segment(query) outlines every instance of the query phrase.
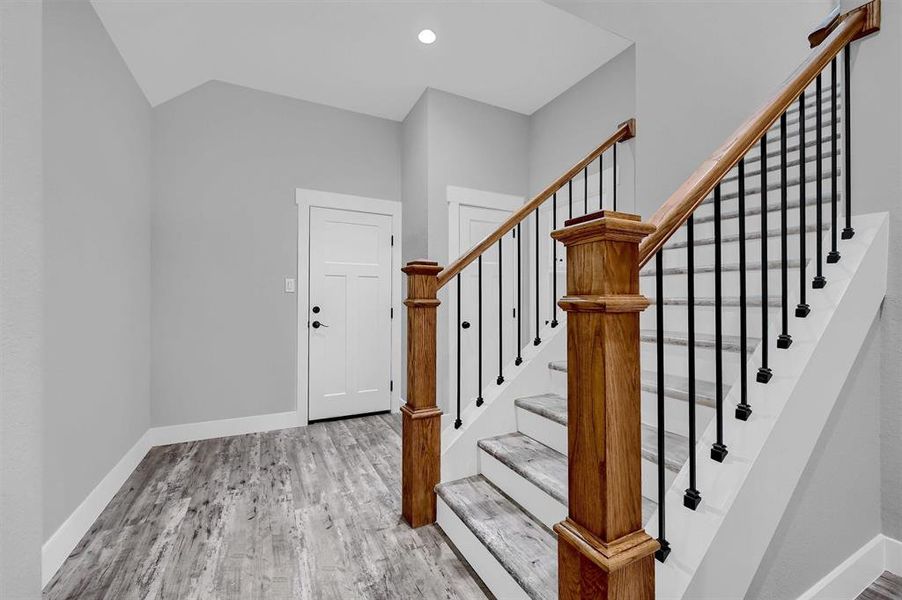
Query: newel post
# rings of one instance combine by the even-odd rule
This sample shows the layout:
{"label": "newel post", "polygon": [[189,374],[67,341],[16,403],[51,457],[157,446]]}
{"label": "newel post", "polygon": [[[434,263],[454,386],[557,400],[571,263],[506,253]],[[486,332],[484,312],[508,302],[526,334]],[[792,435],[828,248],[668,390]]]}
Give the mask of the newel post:
{"label": "newel post", "polygon": [[436,405],[436,326],[438,281],[437,276],[441,269],[436,262],[420,260],[410,262],[401,270],[408,275],[408,294],[405,304],[407,308],[407,402],[401,407],[402,419],[402,516],[414,528],[434,523],[436,519],[436,499],[434,489],[440,479],[440,439],[441,411]]}
{"label": "newel post", "polygon": [[551,234],[567,247],[567,294],[558,305],[567,312],[569,516],[554,528],[558,534],[559,590],[560,599],[654,599],[654,554],[660,545],[643,530],[641,499],[640,342],[639,315],[650,303],[639,292],[638,243],[655,228],[640,221],[639,216],[605,210],[565,222],[566,227]]}

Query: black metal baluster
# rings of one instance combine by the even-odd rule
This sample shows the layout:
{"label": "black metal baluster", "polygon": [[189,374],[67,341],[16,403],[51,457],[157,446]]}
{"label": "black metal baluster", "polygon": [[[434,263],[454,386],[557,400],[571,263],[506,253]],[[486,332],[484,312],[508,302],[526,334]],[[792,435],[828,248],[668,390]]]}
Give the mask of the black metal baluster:
{"label": "black metal baluster", "polygon": [[458,324],[457,333],[457,354],[456,359],[457,363],[456,380],[457,378],[456,399],[456,418],[454,424],[455,429],[460,428],[462,424],[461,415],[461,332],[463,325],[461,318],[461,283],[460,272],[456,276],[457,298],[457,320]]}
{"label": "black metal baluster", "polygon": [[617,187],[618,183],[617,178],[617,143],[614,143],[613,148],[613,158],[612,181],[612,186],[613,210],[616,211],[617,209]]}
{"label": "black metal baluster", "polygon": [[818,289],[825,287],[826,279],[823,275],[823,265],[822,216],[823,192],[822,119],[822,74],[818,74],[816,81],[816,197],[816,275],[813,280],[812,287]]}
{"label": "black metal baluster", "polygon": [[515,365],[519,366],[523,361],[521,353],[522,345],[521,335],[522,331],[521,323],[522,315],[521,301],[522,291],[522,278],[521,255],[521,227],[519,222],[513,233],[517,241],[517,306],[516,310],[517,324],[517,356],[515,360]]}
{"label": "black metal baluster", "polygon": [[845,227],[842,233],[842,239],[851,239],[854,235],[854,230],[851,223],[851,204],[852,200],[851,187],[851,64],[850,45],[846,45],[844,52],[844,130],[845,134],[844,145],[844,159],[845,167],[844,171],[845,193]]}
{"label": "black metal baluster", "polygon": [[718,183],[714,191],[714,241],[715,315],[715,383],[716,413],[716,441],[711,448],[711,458],[722,463],[728,453],[723,434],[723,355],[722,332],[722,276],[721,272],[722,264],[721,231],[721,185]]}
{"label": "black metal baluster", "polygon": [[499,369],[499,374],[496,380],[497,385],[501,385],[504,381],[503,372],[503,291],[502,278],[503,272],[502,247],[503,237],[498,240],[498,317],[499,321],[498,326],[498,347]]}
{"label": "black metal baluster", "polygon": [[[785,111],[780,117],[780,154],[781,192],[781,318],[782,330],[777,340],[777,348],[786,349],[791,346],[792,338],[788,331],[788,310],[788,203],[787,158],[787,119]],[[762,296],[762,303],[767,303],[769,298]]]}
{"label": "black metal baluster", "polygon": [[740,334],[740,401],[735,410],[735,417],[740,420],[747,421],[752,411],[748,402],[747,343],[747,295],[746,246],[745,161],[743,157],[738,164],[738,213],[739,221],[738,226],[739,260]]}
{"label": "black metal baluster", "polygon": [[[761,209],[760,214],[761,288],[761,298],[768,298],[768,267],[767,254],[768,226],[767,217],[768,213],[767,196],[767,133],[762,136],[760,143],[760,167]],[[768,365],[769,346],[768,341],[768,302],[761,302],[762,318],[762,340],[761,344],[762,354],[762,365],[758,370],[756,377],[757,382],[766,384],[772,379],[772,371]]]}
{"label": "black metal baluster", "polygon": [[664,332],[663,257],[662,252],[658,251],[655,258],[656,262],[655,283],[656,287],[655,302],[657,339],[657,424],[658,510],[658,540],[660,547],[656,552],[655,556],[661,563],[665,561],[670,552],[670,544],[666,541],[665,530],[665,497],[666,493],[665,482],[665,412],[664,389]]}
{"label": "black metal baluster", "polygon": [[477,257],[478,279],[478,370],[478,393],[476,401],[477,407],[483,406],[484,401],[482,396],[483,380],[483,320],[482,311],[483,307],[482,288],[482,254]]}
{"label": "black metal baluster", "polygon": [[573,182],[571,178],[568,182],[568,219],[573,219],[573,199],[572,186]]}
{"label": "black metal baluster", "polygon": [[[557,327],[559,323],[556,317],[558,308],[557,303],[557,242],[552,237],[551,241],[552,245],[552,267],[551,271],[552,283],[552,297],[551,301],[552,309],[552,319],[550,325],[553,328]],[[556,191],[552,198],[552,231],[557,230],[556,213]]]}
{"label": "black metal baluster", "polygon": [[598,185],[599,195],[599,210],[603,210],[603,175],[602,177],[603,169],[603,153],[599,155],[599,181]]}
{"label": "black metal baluster", "polygon": [[[701,500],[701,495],[697,488],[696,475],[696,392],[695,369],[695,312],[694,297],[695,291],[694,280],[695,276],[694,267],[694,219],[691,213],[686,223],[687,239],[687,303],[688,307],[687,318],[688,329],[687,350],[688,368],[687,372],[688,378],[689,445],[689,488],[685,490],[683,501],[685,507],[696,510]],[[656,263],[657,269],[661,266]],[[657,309],[662,303],[658,303]]]}
{"label": "black metal baluster", "polygon": [[535,214],[535,219],[536,241],[535,247],[536,251],[535,270],[535,298],[536,302],[535,311],[535,338],[533,342],[534,346],[541,344],[540,331],[540,287],[539,283],[540,275],[539,261],[540,249],[539,218],[539,211],[536,207]]}
{"label": "black metal baluster", "polygon": [[834,56],[831,62],[831,185],[831,249],[828,253],[826,260],[828,264],[838,263],[841,257],[838,249],[838,233],[839,229],[838,214],[838,168],[837,145],[837,60]]}
{"label": "black metal baluster", "polygon": [[588,214],[588,165],[584,169],[584,214]]}
{"label": "black metal baluster", "polygon": [[801,124],[799,132],[799,203],[800,255],[800,283],[799,302],[795,310],[795,316],[801,318],[807,317],[810,312],[810,308],[806,301],[807,288],[806,273],[806,266],[807,262],[806,255],[807,230],[806,217],[807,209],[806,186],[806,133],[804,125],[805,121],[805,92],[802,91],[799,98],[799,120]]}

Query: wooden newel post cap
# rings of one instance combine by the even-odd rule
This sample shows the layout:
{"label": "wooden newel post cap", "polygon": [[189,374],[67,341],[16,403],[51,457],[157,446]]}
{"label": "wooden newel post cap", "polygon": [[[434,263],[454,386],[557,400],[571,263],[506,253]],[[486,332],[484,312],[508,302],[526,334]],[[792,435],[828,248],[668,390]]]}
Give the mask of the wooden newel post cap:
{"label": "wooden newel post cap", "polygon": [[552,237],[568,246],[599,241],[612,241],[631,242],[637,244],[656,229],[654,225],[641,221],[641,217],[633,214],[614,211],[602,210],[568,220],[564,223],[565,227],[552,232]]}
{"label": "wooden newel post cap", "polygon": [[416,260],[410,261],[402,268],[402,272],[408,275],[432,275],[434,276],[441,272],[442,268],[437,262],[423,259]]}

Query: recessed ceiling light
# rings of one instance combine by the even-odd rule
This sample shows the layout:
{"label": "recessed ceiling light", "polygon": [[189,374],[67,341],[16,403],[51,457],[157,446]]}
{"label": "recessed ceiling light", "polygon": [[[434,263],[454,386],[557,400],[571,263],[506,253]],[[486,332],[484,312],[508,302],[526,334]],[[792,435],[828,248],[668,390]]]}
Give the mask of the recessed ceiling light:
{"label": "recessed ceiling light", "polygon": [[420,31],[418,35],[418,39],[421,43],[426,44],[433,44],[436,40],[436,36],[435,32],[430,29],[425,29]]}

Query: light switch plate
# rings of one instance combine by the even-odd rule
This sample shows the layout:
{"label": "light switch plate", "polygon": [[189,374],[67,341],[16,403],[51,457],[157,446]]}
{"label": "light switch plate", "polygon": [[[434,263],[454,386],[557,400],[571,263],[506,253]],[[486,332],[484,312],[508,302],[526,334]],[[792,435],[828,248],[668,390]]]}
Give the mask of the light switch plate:
{"label": "light switch plate", "polygon": [[285,286],[284,291],[287,293],[295,293],[296,289],[296,280],[293,278],[285,278]]}

